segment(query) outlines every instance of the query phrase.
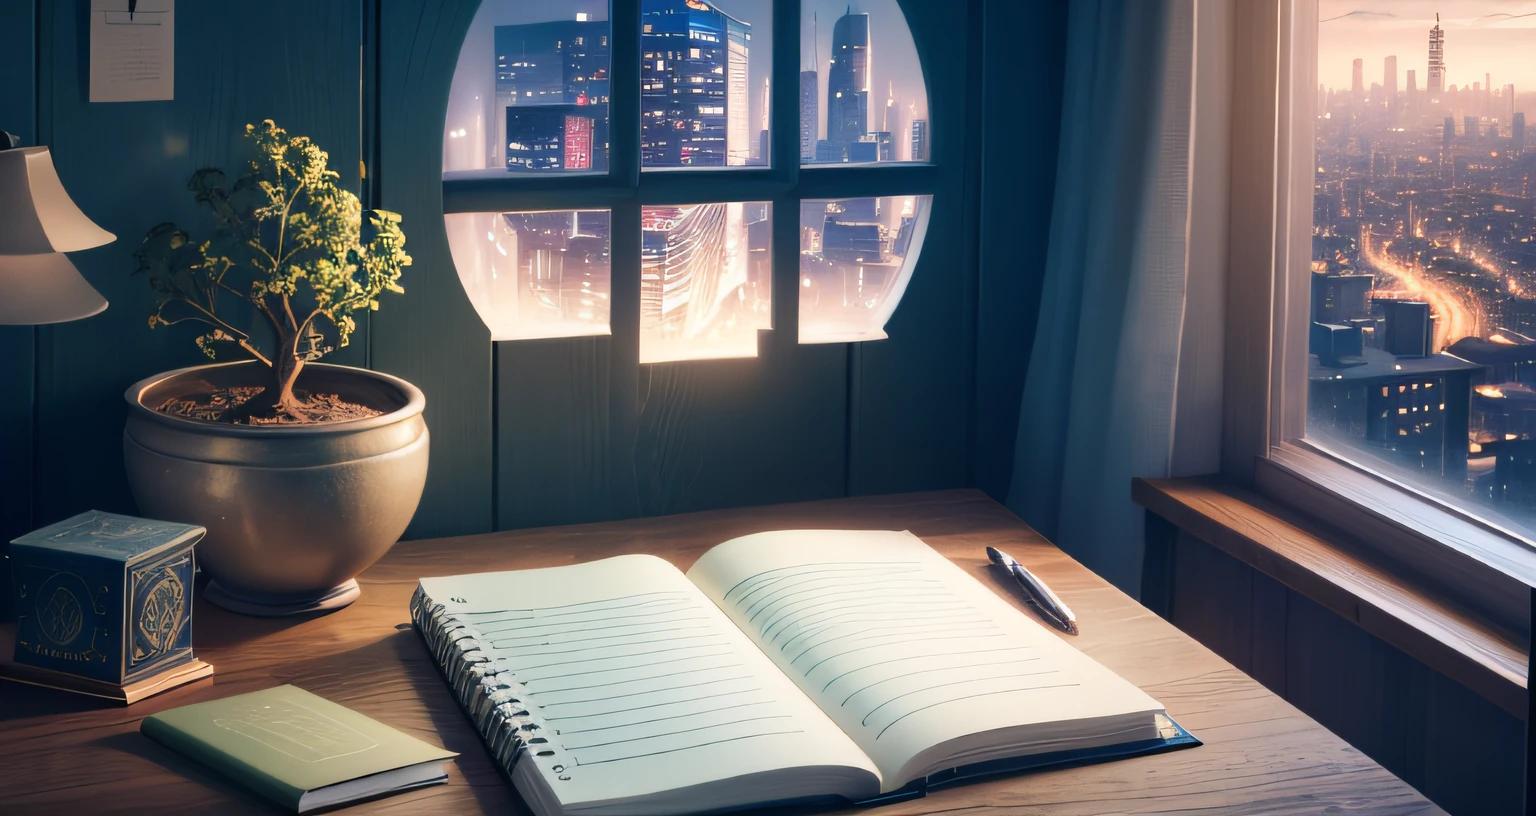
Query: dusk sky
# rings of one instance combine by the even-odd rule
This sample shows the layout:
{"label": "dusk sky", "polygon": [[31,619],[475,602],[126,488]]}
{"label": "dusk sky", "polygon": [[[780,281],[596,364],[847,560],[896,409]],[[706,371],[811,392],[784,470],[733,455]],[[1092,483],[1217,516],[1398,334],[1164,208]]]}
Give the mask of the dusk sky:
{"label": "dusk sky", "polygon": [[1382,81],[1383,59],[1392,54],[1398,56],[1399,88],[1406,88],[1406,70],[1415,70],[1418,88],[1424,89],[1427,75],[1428,33],[1439,11],[1445,36],[1446,83],[1462,86],[1483,82],[1485,73],[1491,74],[1495,90],[1511,82],[1520,96],[1536,91],[1536,4],[1531,0],[1327,0],[1320,0],[1319,27],[1319,81],[1330,88],[1349,89],[1353,58],[1364,59],[1364,84]]}

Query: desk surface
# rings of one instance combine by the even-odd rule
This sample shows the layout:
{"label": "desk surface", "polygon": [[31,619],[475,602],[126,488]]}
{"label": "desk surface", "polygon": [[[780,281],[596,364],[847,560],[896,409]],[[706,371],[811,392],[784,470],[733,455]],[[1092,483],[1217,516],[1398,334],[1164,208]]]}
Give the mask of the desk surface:
{"label": "desk surface", "polygon": [[1003,547],[1047,581],[1078,614],[1083,632],[1073,644],[1150,693],[1181,723],[1207,743],[1203,747],[1095,766],[1019,776],[944,790],[923,799],[858,812],[881,816],[960,812],[1082,814],[1240,813],[1272,815],[1344,811],[1374,814],[1442,813],[1417,792],[1266,689],[1062,553],[998,504],[975,491],[951,491],[798,504],[404,543],[362,576],[362,598],[346,610],[305,620],[241,618],[198,601],[194,637],[198,656],[216,666],[216,678],[120,709],[52,690],[0,683],[0,813],[276,812],[197,765],[136,734],[139,718],[168,708],[291,682],[460,754],[447,784],[348,808],[352,813],[527,813],[515,791],[500,778],[408,623],[407,603],[419,576],[550,566],[627,553],[655,552],[685,569],[710,546],[740,534],[786,528],[907,528],[1017,604],[1011,592],[985,569],[985,545]]}

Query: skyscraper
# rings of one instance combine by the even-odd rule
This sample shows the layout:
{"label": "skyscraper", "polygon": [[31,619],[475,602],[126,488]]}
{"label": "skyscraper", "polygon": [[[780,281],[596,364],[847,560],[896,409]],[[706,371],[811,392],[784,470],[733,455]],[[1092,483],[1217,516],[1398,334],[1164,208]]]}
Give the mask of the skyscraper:
{"label": "skyscraper", "polygon": [[818,73],[814,70],[800,72],[799,120],[800,158],[802,162],[814,161],[819,127],[819,100]]}
{"label": "skyscraper", "polygon": [[924,119],[914,119],[912,123],[911,136],[911,161],[928,161],[928,121]]}
{"label": "skyscraper", "polygon": [[572,105],[507,106],[505,128],[506,138],[505,165],[510,170],[594,170],[595,134],[598,130],[598,117],[602,115],[592,105]]}
{"label": "skyscraper", "polygon": [[1352,101],[1357,106],[1363,102],[1365,93],[1363,77],[1363,59],[1355,58],[1352,64],[1352,83],[1351,87]]}
{"label": "skyscraper", "polygon": [[831,65],[829,73],[827,141],[844,146],[858,142],[869,130],[869,101],[871,57],[869,15],[864,13],[855,14],[850,11],[836,21],[833,31]]}
{"label": "skyscraper", "polygon": [[1444,33],[1439,24],[1439,15],[1436,14],[1436,24],[1429,32],[1428,66],[1429,68],[1427,89],[1431,103],[1438,103],[1441,95],[1445,90],[1444,85],[1445,65],[1443,57],[1444,41]]}
{"label": "skyscraper", "polygon": [[747,66],[752,28],[700,0],[646,0],[642,8],[641,78],[642,98],[641,144],[642,166],[715,166],[748,164],[752,147]]}
{"label": "skyscraper", "polygon": [[1511,148],[1513,153],[1517,156],[1523,155],[1523,151],[1525,136],[1525,116],[1524,112],[1517,112],[1513,114],[1511,121]]}
{"label": "skyscraper", "polygon": [[[495,80],[496,110],[505,112],[497,118],[496,143],[500,145],[507,165],[531,169],[607,169],[609,78],[609,22],[579,20],[496,26],[493,34],[496,57]],[[582,106],[581,118],[591,120],[589,160],[571,165],[535,160],[525,153],[514,162],[506,125],[519,120],[533,129],[522,135],[542,141],[553,139],[564,127],[565,106]],[[549,105],[562,106],[560,116],[535,116],[528,108]]]}
{"label": "skyscraper", "polygon": [[1416,72],[1412,69],[1406,70],[1406,106],[1410,109],[1416,109],[1418,105],[1417,95],[1418,91],[1416,83]]}
{"label": "skyscraper", "polygon": [[1397,57],[1395,55],[1384,58],[1384,76],[1382,84],[1385,106],[1389,111],[1396,111],[1398,107],[1397,62]]}
{"label": "skyscraper", "polygon": [[1507,84],[1503,86],[1502,98],[1503,108],[1501,117],[1502,123],[1507,124],[1512,123],[1515,113],[1515,88],[1513,84]]}
{"label": "skyscraper", "polygon": [[1463,130],[1463,134],[1472,139],[1476,139],[1481,136],[1478,117],[1470,115],[1464,116]]}
{"label": "skyscraper", "polygon": [[1448,186],[1452,186],[1454,181],[1454,162],[1452,152],[1452,145],[1455,135],[1455,126],[1454,117],[1446,116],[1443,121],[1442,132],[1441,173]]}

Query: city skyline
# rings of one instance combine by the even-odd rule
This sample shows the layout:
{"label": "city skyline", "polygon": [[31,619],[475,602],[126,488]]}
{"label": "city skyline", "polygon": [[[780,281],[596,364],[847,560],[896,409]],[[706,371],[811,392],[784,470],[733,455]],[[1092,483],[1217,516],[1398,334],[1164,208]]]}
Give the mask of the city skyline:
{"label": "city skyline", "polygon": [[[1319,67],[1334,66],[1333,81],[1323,80],[1318,95],[1312,249],[1312,322],[1309,331],[1308,438],[1441,496],[1536,531],[1536,188],[1536,151],[1526,146],[1525,111],[1536,98],[1514,73],[1501,73],[1498,53],[1484,54],[1467,41],[1468,24],[1436,19],[1406,20],[1414,27],[1413,46],[1378,58],[1370,55],[1371,36],[1336,39],[1318,48]],[[1391,13],[1350,12],[1343,20],[1359,30],[1375,25],[1397,32],[1413,2],[1404,2]],[[1437,94],[1431,69],[1443,53],[1445,88]],[[1527,43],[1536,43],[1536,28],[1520,28]],[[1348,82],[1339,82],[1340,66],[1347,66]]]}
{"label": "city skyline", "polygon": [[1536,60],[1531,59],[1531,38],[1536,36],[1536,15],[1536,4],[1534,0],[1320,0],[1318,36],[1318,82],[1331,89],[1350,88],[1350,59],[1362,58],[1366,64],[1367,88],[1371,81],[1380,81],[1381,67],[1386,56],[1397,56],[1400,72],[1416,70],[1420,90],[1428,86],[1428,31],[1434,24],[1437,11],[1448,42],[1445,53],[1446,83],[1461,86],[1483,81],[1484,74],[1493,74],[1497,85],[1512,83],[1518,88],[1536,92]]}

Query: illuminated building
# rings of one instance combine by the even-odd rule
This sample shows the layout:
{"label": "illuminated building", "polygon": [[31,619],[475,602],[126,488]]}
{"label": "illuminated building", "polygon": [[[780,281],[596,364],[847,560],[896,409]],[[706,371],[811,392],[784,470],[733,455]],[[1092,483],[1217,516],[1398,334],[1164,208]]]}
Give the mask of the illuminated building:
{"label": "illuminated building", "polygon": [[[583,115],[593,121],[591,158],[588,169],[606,170],[609,90],[609,22],[581,20],[498,26],[494,30],[496,69],[495,92],[498,110],[508,108],[509,114],[496,117],[499,128],[497,143],[507,145],[510,141],[505,126],[514,121],[509,109],[559,105],[585,105],[588,109]],[[512,164],[509,152],[506,163]]]}
{"label": "illuminated building", "polygon": [[610,286],[610,216],[606,211],[511,213],[501,216],[511,245],[508,255],[514,259],[521,285],[514,290],[515,302],[507,307],[531,321],[607,324],[608,320],[607,296]]}
{"label": "illuminated building", "polygon": [[1365,97],[1365,90],[1363,80],[1363,60],[1359,58],[1355,58],[1352,64],[1352,73],[1351,96],[1352,102],[1357,106],[1362,103]]}
{"label": "illuminated building", "polygon": [[868,14],[851,12],[838,19],[833,29],[831,64],[828,83],[828,109],[827,140],[835,144],[846,146],[857,142],[869,132],[868,109],[871,78],[871,64],[870,27]]}
{"label": "illuminated building", "polygon": [[816,147],[819,124],[819,98],[818,73],[812,70],[800,72],[799,121],[799,133],[800,155],[802,162],[816,161]]}
{"label": "illuminated building", "polygon": [[929,160],[928,151],[928,121],[924,119],[914,119],[911,126],[911,161],[925,161]]}
{"label": "illuminated building", "polygon": [[587,105],[539,105],[526,107],[512,106],[506,108],[506,165],[509,170],[595,170],[595,146],[598,142],[599,124],[604,114]]}
{"label": "illuminated building", "polygon": [[716,203],[673,207],[649,206],[642,208],[641,299],[641,361],[648,362],[703,356],[755,356],[757,330],[769,328],[771,227],[767,203]]}
{"label": "illuminated building", "polygon": [[1474,337],[1465,337],[1447,347],[1447,353],[1479,366],[1486,370],[1485,383],[1522,383],[1536,387],[1536,344],[1521,344],[1501,343]]}
{"label": "illuminated building", "polygon": [[1436,18],[1436,25],[1429,31],[1428,65],[1429,73],[1426,87],[1431,103],[1436,104],[1440,101],[1440,97],[1444,90],[1444,79],[1446,67],[1444,61],[1444,32],[1440,27],[1437,13]]}
{"label": "illuminated building", "polygon": [[1407,468],[1457,481],[1466,477],[1471,384],[1480,367],[1445,353],[1422,357],[1400,357],[1369,347],[1361,349],[1360,363],[1344,367],[1327,367],[1316,355],[1309,357],[1308,408],[1309,435],[1332,436],[1364,450],[1374,451]]}
{"label": "illuminated building", "polygon": [[863,264],[882,264],[889,260],[890,247],[880,220],[881,216],[878,198],[848,199],[828,205],[823,226],[821,249],[822,257],[834,263],[854,265]]}
{"label": "illuminated building", "polygon": [[1442,130],[1441,167],[1442,175],[1448,186],[1454,182],[1454,163],[1452,151],[1452,144],[1455,137],[1455,126],[1453,117],[1448,116],[1443,119]]}
{"label": "illuminated building", "polygon": [[643,166],[704,166],[747,165],[752,147],[747,64],[752,28],[700,0],[644,0],[642,5],[641,66],[641,149]]}

